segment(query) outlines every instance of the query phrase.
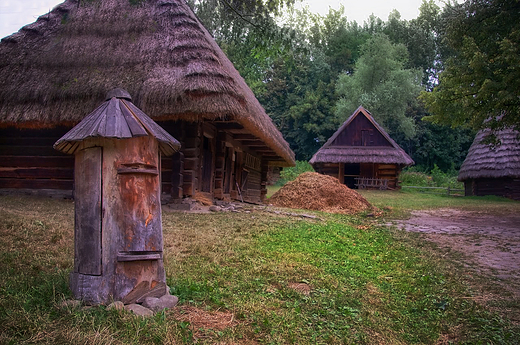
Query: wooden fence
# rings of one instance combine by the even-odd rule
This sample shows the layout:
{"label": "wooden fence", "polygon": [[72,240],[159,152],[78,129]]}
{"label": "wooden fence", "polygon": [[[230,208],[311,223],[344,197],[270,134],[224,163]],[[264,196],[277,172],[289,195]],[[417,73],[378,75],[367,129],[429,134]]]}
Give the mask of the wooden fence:
{"label": "wooden fence", "polygon": [[436,187],[414,186],[401,186],[402,189],[408,188],[411,189],[416,189],[423,193],[434,194],[452,196],[464,196],[465,189],[459,189],[448,187]]}

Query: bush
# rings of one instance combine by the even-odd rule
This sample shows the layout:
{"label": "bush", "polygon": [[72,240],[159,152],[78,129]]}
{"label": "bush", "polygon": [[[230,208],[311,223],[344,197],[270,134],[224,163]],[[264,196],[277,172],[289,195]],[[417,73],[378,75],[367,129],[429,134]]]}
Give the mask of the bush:
{"label": "bush", "polygon": [[296,161],[296,165],[295,167],[285,168],[280,172],[280,179],[277,183],[277,185],[283,185],[290,181],[292,181],[301,174],[305,172],[314,172],[314,170],[312,166],[306,161]]}
{"label": "bush", "polygon": [[401,182],[400,184],[404,186],[433,186],[433,182],[432,177],[427,175],[426,173],[413,171],[404,171],[400,173],[399,179]]}
{"label": "bush", "polygon": [[435,163],[434,167],[429,174],[423,172],[417,171],[413,168],[407,169],[402,172],[399,177],[402,186],[410,186],[433,187],[442,187],[446,188],[448,187],[458,189],[463,189],[463,184],[457,181],[457,172],[453,170],[447,172],[443,172]]}

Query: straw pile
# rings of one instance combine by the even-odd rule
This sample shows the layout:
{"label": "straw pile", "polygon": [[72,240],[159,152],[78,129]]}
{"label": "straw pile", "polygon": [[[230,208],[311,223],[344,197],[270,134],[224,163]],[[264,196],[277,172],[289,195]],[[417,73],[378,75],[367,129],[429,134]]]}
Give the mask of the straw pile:
{"label": "straw pile", "polygon": [[345,185],[341,184],[336,178],[329,176],[313,172],[306,172],[297,177],[294,181],[288,183],[277,192],[269,199],[269,203],[275,206],[300,209],[317,210],[332,213],[352,214],[371,209],[374,209],[369,202],[362,196],[358,193],[350,189]]}

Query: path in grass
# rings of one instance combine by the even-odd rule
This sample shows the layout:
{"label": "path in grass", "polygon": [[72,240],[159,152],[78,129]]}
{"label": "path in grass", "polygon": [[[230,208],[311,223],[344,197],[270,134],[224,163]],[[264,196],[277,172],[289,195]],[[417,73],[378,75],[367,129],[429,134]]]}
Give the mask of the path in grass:
{"label": "path in grass", "polygon": [[472,211],[456,209],[433,209],[412,211],[410,219],[394,221],[397,226],[411,232],[420,233],[422,238],[434,244],[440,255],[451,260],[457,265],[473,286],[475,293],[472,298],[490,309],[500,314],[514,323],[520,322],[520,219],[519,213],[496,215],[489,211]]}
{"label": "path in grass", "polygon": [[[478,273],[489,274],[501,280],[520,279],[520,215],[516,214],[506,216],[489,214],[479,212],[450,209],[438,209],[436,210],[420,210],[412,212],[412,217],[406,220],[401,220],[394,222],[400,227],[408,231],[424,233],[425,238],[436,243],[443,248],[448,248],[464,254],[475,262],[472,266]],[[512,286],[516,293],[520,294],[520,286]]]}

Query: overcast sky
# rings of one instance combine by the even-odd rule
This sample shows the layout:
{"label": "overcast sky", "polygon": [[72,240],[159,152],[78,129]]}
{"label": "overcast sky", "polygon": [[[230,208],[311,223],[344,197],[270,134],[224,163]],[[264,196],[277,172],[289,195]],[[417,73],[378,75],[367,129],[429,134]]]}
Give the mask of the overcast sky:
{"label": "overcast sky", "polygon": [[[303,0],[309,4],[310,11],[324,15],[329,12],[329,7],[335,9],[339,9],[341,3],[345,6],[345,12],[348,21],[356,21],[361,24],[373,13],[378,17],[386,21],[390,12],[396,8],[400,13],[402,18],[409,20],[417,17],[422,0]],[[34,22],[39,16],[48,12],[55,6],[64,0],[0,0],[0,39],[17,31],[24,25]],[[437,5],[441,2],[436,1]]]}

